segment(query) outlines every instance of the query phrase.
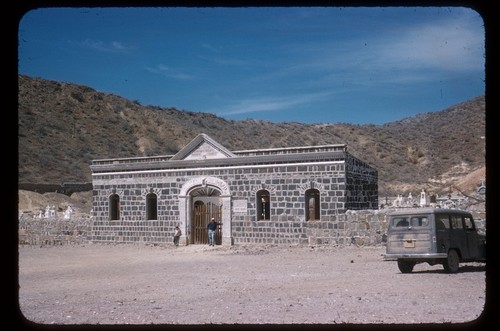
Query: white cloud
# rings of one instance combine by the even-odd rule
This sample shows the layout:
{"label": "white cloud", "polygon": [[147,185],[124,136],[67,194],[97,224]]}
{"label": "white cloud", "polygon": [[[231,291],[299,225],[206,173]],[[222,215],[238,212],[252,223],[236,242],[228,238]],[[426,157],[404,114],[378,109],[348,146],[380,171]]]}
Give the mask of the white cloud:
{"label": "white cloud", "polygon": [[184,73],[180,71],[173,69],[172,69],[166,65],[162,64],[160,64],[155,67],[145,67],[146,70],[152,73],[161,75],[178,80],[185,81],[195,79],[192,75]]}
{"label": "white cloud", "polygon": [[308,104],[315,101],[323,100],[330,96],[331,92],[326,92],[322,93],[313,93],[283,97],[260,97],[245,99],[231,106],[228,106],[226,110],[218,111],[219,114],[223,116],[232,115],[246,114],[260,112],[268,112],[273,111],[288,110],[292,107],[302,104]]}
{"label": "white cloud", "polygon": [[269,77],[289,77],[304,74],[314,75],[316,81],[311,81],[311,86],[348,80],[352,83],[362,85],[371,84],[369,80],[373,79],[373,83],[399,83],[422,82],[428,80],[435,80],[437,76],[456,77],[461,74],[468,74],[476,72],[480,75],[484,70],[484,31],[474,11],[465,11],[461,14],[442,19],[424,22],[413,25],[403,25],[397,28],[384,26],[373,30],[371,34],[364,34],[360,37],[351,37],[347,35],[333,41],[310,42],[305,44],[289,46],[288,53],[297,55],[300,60],[299,65],[287,66],[269,73]]}
{"label": "white cloud", "polygon": [[429,22],[428,24],[416,26],[400,34],[400,38],[384,41],[380,41],[380,45],[375,53],[376,59],[379,63],[385,62],[393,64],[403,68],[422,68],[461,72],[475,70],[480,70],[484,68],[484,35],[477,26],[470,26],[463,22],[456,20],[445,20],[447,21]]}
{"label": "white cloud", "polygon": [[87,39],[80,43],[80,44],[85,47],[99,51],[108,52],[120,52],[127,51],[127,47],[125,47],[123,43],[117,41],[113,41],[108,43],[102,42],[104,41],[99,41],[88,39]]}
{"label": "white cloud", "polygon": [[215,53],[219,53],[221,52],[220,49],[217,48],[211,45],[212,44],[203,43],[201,46],[206,49],[210,50],[210,51]]}

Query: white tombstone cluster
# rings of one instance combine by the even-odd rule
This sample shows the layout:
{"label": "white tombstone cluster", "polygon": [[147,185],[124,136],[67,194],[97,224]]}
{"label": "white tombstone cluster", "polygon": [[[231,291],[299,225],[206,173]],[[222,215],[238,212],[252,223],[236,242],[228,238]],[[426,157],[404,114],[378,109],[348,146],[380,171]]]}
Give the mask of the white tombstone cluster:
{"label": "white tombstone cluster", "polygon": [[419,198],[414,198],[411,192],[405,197],[400,194],[392,201],[391,206],[393,208],[400,208],[423,207],[429,207],[427,206],[442,208],[461,208],[465,206],[469,200],[468,197],[463,196],[459,195],[453,195],[449,194],[445,196],[435,196],[435,202],[431,202],[424,189],[421,190]]}
{"label": "white tombstone cluster", "polygon": [[65,212],[64,213],[64,219],[68,220],[71,219],[72,215],[73,215],[74,211],[70,205],[69,204]]}
{"label": "white tombstone cluster", "polygon": [[[397,198],[392,201],[392,207],[400,208],[407,207],[415,207],[417,200],[413,197],[411,192],[410,192],[407,197],[404,197],[400,194],[398,194]],[[420,198],[419,205],[421,207],[423,207],[427,205],[427,200],[426,195],[424,190],[422,190]]]}
{"label": "white tombstone cluster", "polygon": [[[49,206],[48,204],[45,209],[46,210],[40,210],[38,215],[34,215],[34,218],[42,220],[43,219],[56,219],[57,217],[56,209],[55,205]],[[74,209],[69,204],[64,212],[64,214],[63,219],[67,220],[71,219],[74,213]]]}
{"label": "white tombstone cluster", "polygon": [[56,217],[55,205],[49,206],[48,204],[45,209],[45,214],[44,212],[43,218],[48,219],[52,219]]}

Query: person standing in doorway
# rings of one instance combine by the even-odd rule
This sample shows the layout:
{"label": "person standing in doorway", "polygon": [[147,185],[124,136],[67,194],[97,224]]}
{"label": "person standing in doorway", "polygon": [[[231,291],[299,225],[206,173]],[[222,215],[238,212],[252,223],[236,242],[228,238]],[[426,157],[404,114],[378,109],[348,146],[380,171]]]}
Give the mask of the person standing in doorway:
{"label": "person standing in doorway", "polygon": [[176,226],[175,228],[173,241],[175,246],[179,246],[179,241],[180,237],[182,234],[181,230],[180,230],[179,226]]}
{"label": "person standing in doorway", "polygon": [[215,231],[217,227],[218,224],[216,223],[214,218],[212,217],[210,221],[207,226],[209,246],[215,246]]}

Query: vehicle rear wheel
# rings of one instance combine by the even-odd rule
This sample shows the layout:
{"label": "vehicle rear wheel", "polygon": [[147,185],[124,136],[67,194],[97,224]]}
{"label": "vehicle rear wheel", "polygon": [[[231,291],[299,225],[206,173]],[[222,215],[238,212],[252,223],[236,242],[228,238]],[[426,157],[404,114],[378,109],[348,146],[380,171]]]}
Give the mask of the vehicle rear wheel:
{"label": "vehicle rear wheel", "polygon": [[399,260],[397,262],[399,270],[402,272],[400,273],[411,273],[416,263],[411,261]]}
{"label": "vehicle rear wheel", "polygon": [[448,253],[447,258],[443,261],[443,266],[446,272],[450,273],[454,273],[458,272],[459,268],[459,258],[458,254],[456,250],[451,249]]}

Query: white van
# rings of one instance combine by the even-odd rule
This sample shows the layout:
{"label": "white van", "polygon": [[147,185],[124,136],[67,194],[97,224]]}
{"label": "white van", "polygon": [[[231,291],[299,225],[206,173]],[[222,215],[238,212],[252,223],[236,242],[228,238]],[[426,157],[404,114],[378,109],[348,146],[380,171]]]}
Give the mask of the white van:
{"label": "white van", "polygon": [[486,235],[478,233],[473,217],[469,212],[461,210],[436,208],[416,208],[395,211],[389,215],[386,252],[384,260],[396,260],[400,271],[404,273],[410,273],[416,264],[425,262],[431,265],[442,264],[446,272],[454,273],[459,270],[459,262],[486,262]]}

